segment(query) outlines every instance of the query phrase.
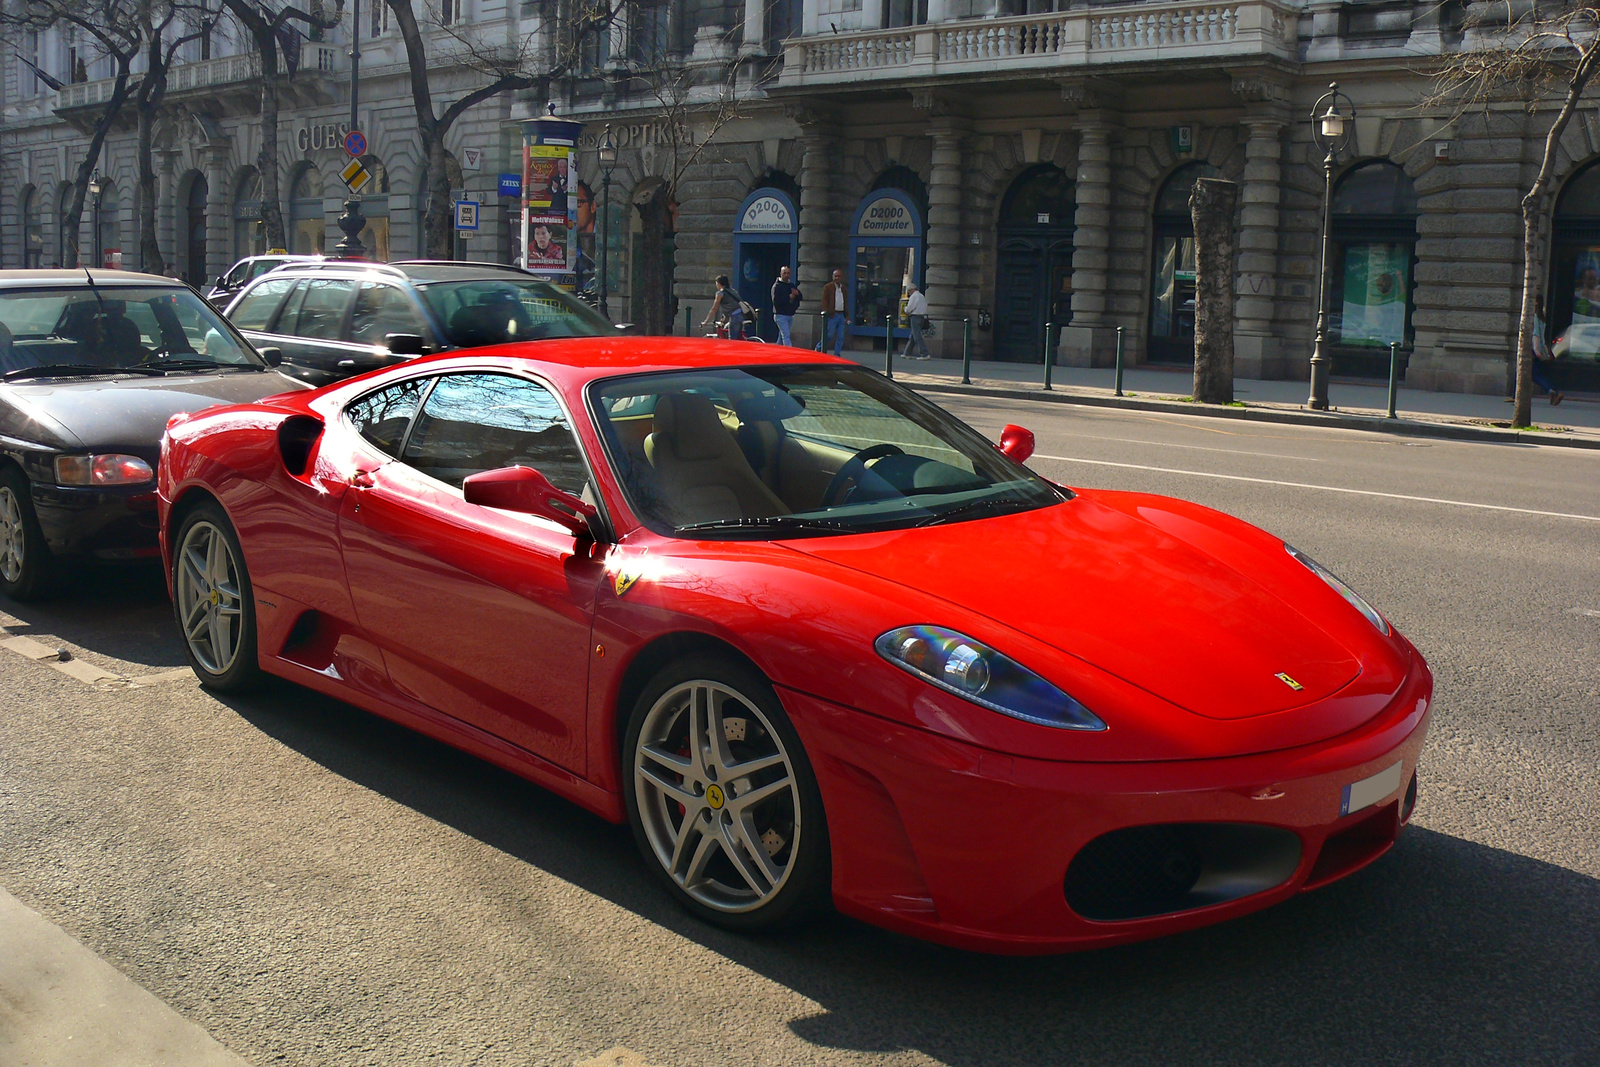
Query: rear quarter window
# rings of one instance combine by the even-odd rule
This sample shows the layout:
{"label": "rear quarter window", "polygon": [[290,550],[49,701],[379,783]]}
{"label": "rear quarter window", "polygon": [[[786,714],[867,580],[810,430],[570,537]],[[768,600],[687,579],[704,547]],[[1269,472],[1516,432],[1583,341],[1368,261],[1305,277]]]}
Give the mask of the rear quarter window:
{"label": "rear quarter window", "polygon": [[247,292],[229,314],[230,321],[239,329],[263,330],[267,328],[284,297],[294,285],[295,278],[276,278],[262,282]]}

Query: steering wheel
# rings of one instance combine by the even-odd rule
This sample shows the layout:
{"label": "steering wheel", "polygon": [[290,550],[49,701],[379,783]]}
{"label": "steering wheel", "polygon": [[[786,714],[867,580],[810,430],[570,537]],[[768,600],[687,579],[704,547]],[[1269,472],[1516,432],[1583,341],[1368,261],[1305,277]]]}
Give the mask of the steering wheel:
{"label": "steering wheel", "polygon": [[881,443],[859,450],[839,468],[824,491],[821,498],[823,506],[832,506],[843,501],[834,499],[848,482],[858,482],[866,470],[866,464],[871,461],[892,455],[903,454],[903,450],[894,444]]}

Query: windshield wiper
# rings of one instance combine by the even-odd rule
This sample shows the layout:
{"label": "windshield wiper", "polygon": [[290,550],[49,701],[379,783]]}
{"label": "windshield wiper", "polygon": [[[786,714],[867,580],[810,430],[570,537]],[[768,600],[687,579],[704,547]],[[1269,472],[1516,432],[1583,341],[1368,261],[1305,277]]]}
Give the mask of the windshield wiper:
{"label": "windshield wiper", "polygon": [[980,498],[933,515],[916,523],[918,527],[941,524],[958,516],[972,516],[975,512],[994,509],[992,513],[998,515],[1013,510],[1030,509],[1038,505],[1031,501],[1008,498]]}
{"label": "windshield wiper", "polygon": [[855,527],[840,521],[786,515],[752,518],[736,518],[713,520],[675,527],[674,532],[680,534],[695,532],[726,531],[740,531],[825,532],[830,533],[857,532]]}
{"label": "windshield wiper", "polygon": [[238,364],[228,364],[205,358],[186,358],[184,359],[161,359],[140,363],[138,367],[159,372],[216,369],[227,367],[246,366]]}
{"label": "windshield wiper", "polygon": [[3,381],[15,381],[30,378],[49,377],[94,376],[124,374],[156,375],[163,372],[155,368],[136,366],[115,368],[73,364],[59,364],[15,369],[4,373]]}

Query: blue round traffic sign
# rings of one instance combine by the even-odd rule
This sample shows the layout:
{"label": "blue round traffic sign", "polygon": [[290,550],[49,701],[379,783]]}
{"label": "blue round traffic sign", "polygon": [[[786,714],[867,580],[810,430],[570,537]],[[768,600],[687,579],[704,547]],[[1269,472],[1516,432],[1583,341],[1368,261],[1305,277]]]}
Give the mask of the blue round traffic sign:
{"label": "blue round traffic sign", "polygon": [[367,143],[365,136],[360,131],[352,130],[344,138],[344,147],[350,157],[358,157],[366,153]]}

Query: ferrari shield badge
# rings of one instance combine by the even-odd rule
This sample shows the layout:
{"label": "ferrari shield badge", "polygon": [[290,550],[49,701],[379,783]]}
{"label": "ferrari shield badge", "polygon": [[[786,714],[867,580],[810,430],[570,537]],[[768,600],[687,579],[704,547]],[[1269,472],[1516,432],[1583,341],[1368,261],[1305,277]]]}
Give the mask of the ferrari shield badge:
{"label": "ferrari shield badge", "polygon": [[1300,691],[1304,688],[1302,684],[1286,673],[1280,672],[1275,675],[1276,678],[1295,691]]}
{"label": "ferrari shield badge", "polygon": [[644,558],[634,558],[623,563],[616,571],[614,575],[614,591],[619,598],[628,592],[642,576],[644,571]]}

